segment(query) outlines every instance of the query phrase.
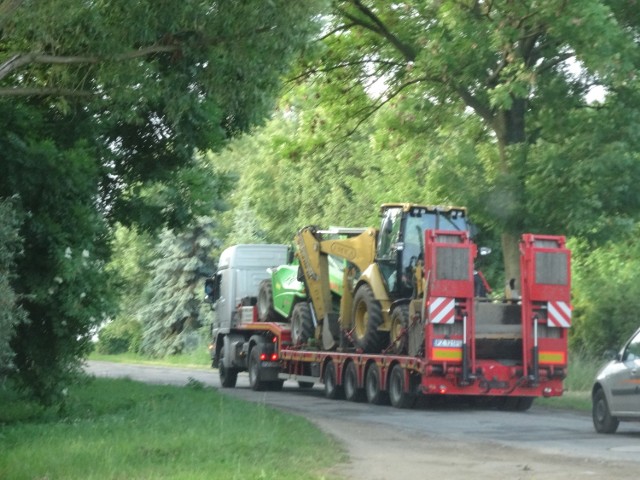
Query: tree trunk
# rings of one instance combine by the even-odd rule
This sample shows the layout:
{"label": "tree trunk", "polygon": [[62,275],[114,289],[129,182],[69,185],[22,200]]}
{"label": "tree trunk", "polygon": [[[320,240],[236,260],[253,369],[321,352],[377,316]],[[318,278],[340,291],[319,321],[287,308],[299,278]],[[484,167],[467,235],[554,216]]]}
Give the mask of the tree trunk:
{"label": "tree trunk", "polygon": [[525,210],[524,184],[522,180],[523,172],[526,162],[526,152],[527,148],[525,126],[526,101],[522,99],[514,99],[512,109],[499,112],[496,116],[497,121],[494,125],[498,141],[501,171],[505,177],[511,180],[505,183],[508,193],[507,197],[513,202],[508,217],[503,219],[501,238],[502,245],[505,277],[505,295],[509,298],[517,298],[520,294],[520,266],[519,235],[524,224],[522,216]]}
{"label": "tree trunk", "polygon": [[507,298],[517,298],[520,294],[520,263],[519,240],[519,236],[511,232],[503,232],[501,235],[501,243],[503,251],[503,256],[505,276],[505,294]]}

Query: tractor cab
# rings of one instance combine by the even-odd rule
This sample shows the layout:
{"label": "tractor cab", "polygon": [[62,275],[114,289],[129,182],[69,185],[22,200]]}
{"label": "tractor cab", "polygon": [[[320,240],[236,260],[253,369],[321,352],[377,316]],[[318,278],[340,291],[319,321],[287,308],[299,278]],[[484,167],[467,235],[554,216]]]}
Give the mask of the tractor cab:
{"label": "tractor cab", "polygon": [[381,209],[381,223],[376,251],[376,260],[386,284],[390,297],[394,299],[413,297],[415,292],[415,268],[419,261],[423,263],[425,230],[448,230],[467,231],[471,229],[467,220],[465,208],[433,206],[406,204],[382,204]]}

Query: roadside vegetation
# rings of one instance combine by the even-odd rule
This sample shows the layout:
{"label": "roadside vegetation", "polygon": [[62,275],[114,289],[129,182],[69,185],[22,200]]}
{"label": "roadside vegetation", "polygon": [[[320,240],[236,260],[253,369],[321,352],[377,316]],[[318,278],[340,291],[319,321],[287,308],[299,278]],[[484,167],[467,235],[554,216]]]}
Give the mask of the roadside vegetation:
{"label": "roadside vegetation", "polygon": [[226,397],[196,381],[190,382],[187,387],[147,385],[126,379],[91,379],[69,388],[63,409],[56,410],[20,400],[4,390],[0,390],[0,429],[0,478],[11,479],[190,479],[338,479],[338,475],[330,472],[330,468],[345,458],[341,450],[326,436],[304,419],[275,411],[262,404],[250,403]]}

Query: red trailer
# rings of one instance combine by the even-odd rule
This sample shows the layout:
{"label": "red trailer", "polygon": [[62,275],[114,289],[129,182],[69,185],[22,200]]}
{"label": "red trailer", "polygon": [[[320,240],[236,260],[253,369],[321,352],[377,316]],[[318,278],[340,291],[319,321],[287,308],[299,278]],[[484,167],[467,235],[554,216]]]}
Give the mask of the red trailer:
{"label": "red trailer", "polygon": [[[389,403],[398,408],[411,408],[417,395],[438,396],[452,395],[491,399],[506,409],[527,410],[536,397],[561,396],[567,367],[567,335],[571,322],[570,289],[570,251],[565,247],[565,237],[527,234],[521,238],[521,297],[499,300],[474,296],[474,261],[477,251],[467,231],[429,229],[424,231],[423,246],[424,262],[419,271],[420,286],[411,298],[391,301],[384,313],[404,320],[400,328],[390,328],[393,335],[386,349],[378,353],[366,353],[349,341],[353,331],[342,328],[335,347],[328,351],[319,340],[297,345],[291,341],[291,324],[259,322],[252,306],[240,307],[248,321],[232,329],[220,344],[218,365],[223,386],[233,387],[239,370],[248,370],[251,387],[256,390],[281,388],[284,380],[297,380],[302,389],[317,383],[323,384],[326,396],[333,399],[343,397],[352,401],[366,400],[374,404]],[[316,330],[323,330],[322,322],[315,318]],[[353,288],[356,293],[360,285],[353,280]]]}

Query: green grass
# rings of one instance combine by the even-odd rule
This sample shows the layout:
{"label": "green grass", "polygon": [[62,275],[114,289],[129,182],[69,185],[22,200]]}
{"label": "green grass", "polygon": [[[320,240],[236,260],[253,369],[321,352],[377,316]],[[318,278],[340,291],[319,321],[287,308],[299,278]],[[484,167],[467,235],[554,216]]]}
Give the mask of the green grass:
{"label": "green grass", "polygon": [[226,397],[197,382],[191,382],[187,388],[147,385],[129,380],[93,379],[70,389],[64,415],[22,401],[5,390],[0,392],[0,478],[15,479],[264,479],[339,478],[328,470],[337,463],[345,460],[345,454],[317,429],[304,419],[276,411],[265,406]]}
{"label": "green grass", "polygon": [[578,354],[570,354],[569,359],[568,375],[564,382],[565,391],[561,397],[543,398],[536,400],[536,404],[553,408],[570,409],[584,411],[591,411],[591,390],[594,379],[598,371],[604,362],[594,360]]}

